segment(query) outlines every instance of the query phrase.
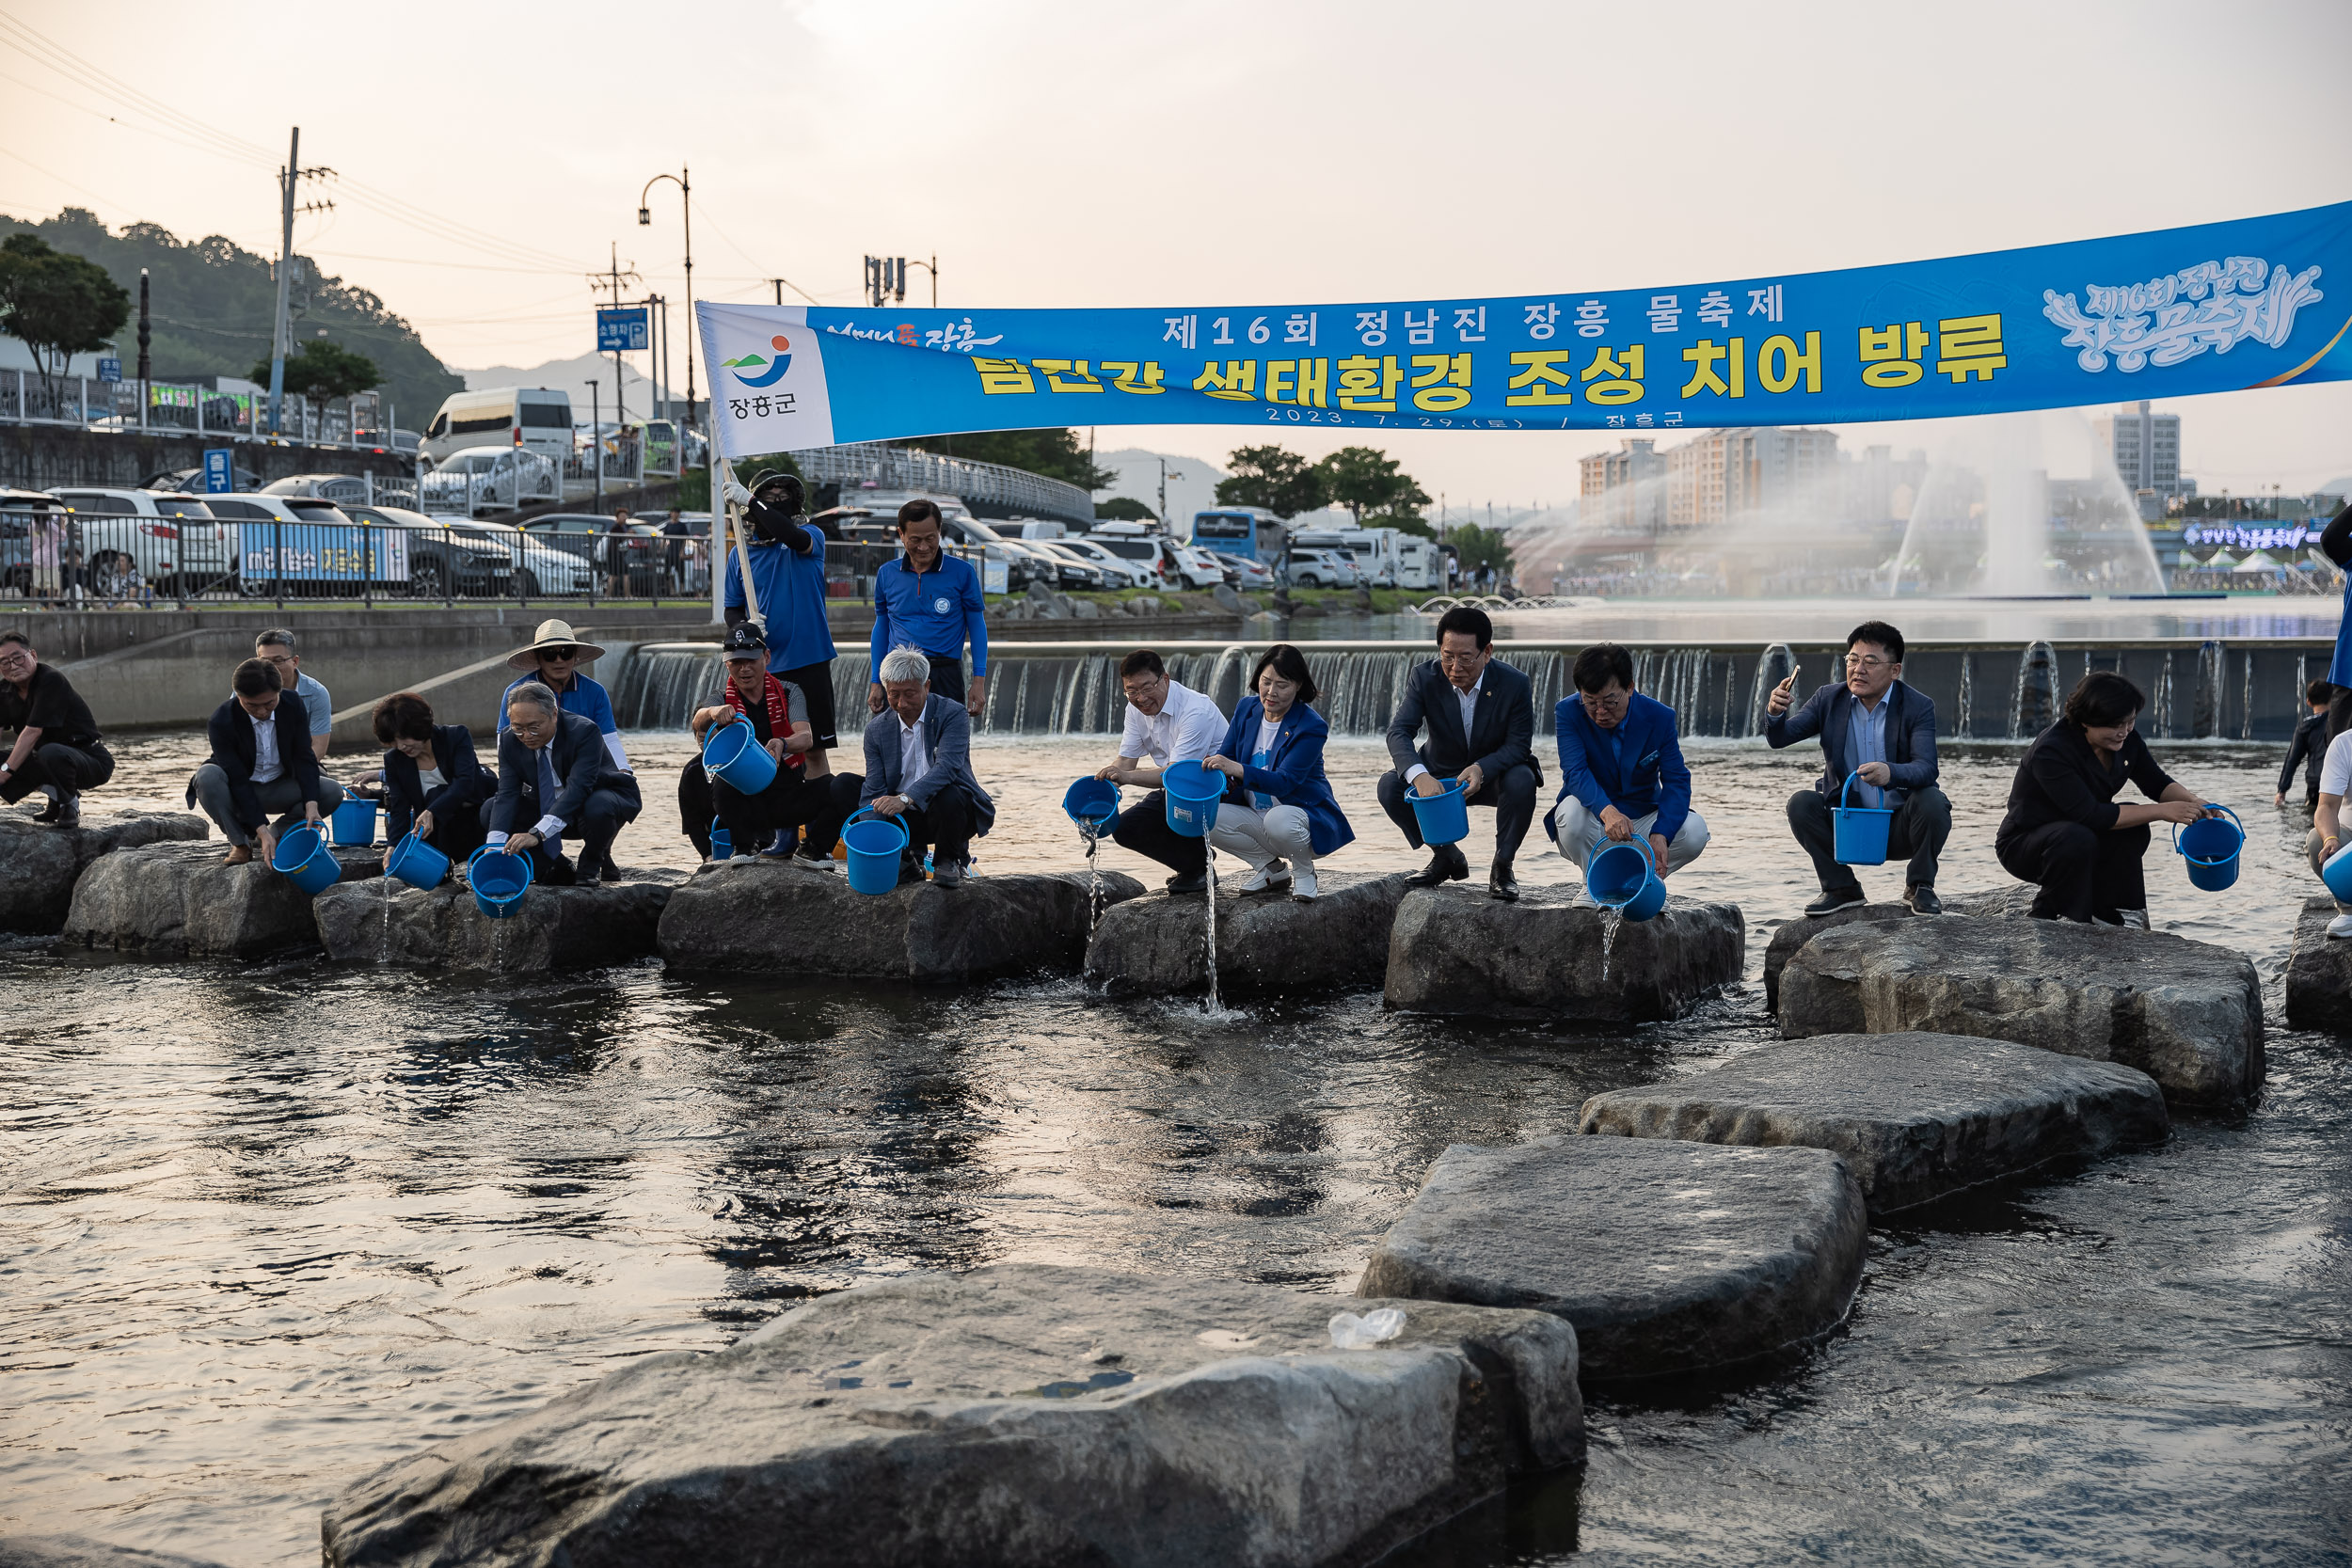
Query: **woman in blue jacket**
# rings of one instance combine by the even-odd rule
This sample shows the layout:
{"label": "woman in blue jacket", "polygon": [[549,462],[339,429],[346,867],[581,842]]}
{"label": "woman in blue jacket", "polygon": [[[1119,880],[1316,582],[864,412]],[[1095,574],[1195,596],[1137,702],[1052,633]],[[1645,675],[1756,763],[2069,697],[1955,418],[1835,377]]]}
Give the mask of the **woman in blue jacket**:
{"label": "woman in blue jacket", "polygon": [[1319,693],[1301,653],[1291,644],[1276,644],[1261,655],[1251,674],[1252,694],[1239,703],[1219,754],[1209,757],[1203,766],[1224,773],[1231,781],[1209,836],[1213,847],[1239,856],[1254,869],[1240,890],[1248,895],[1288,886],[1297,900],[1311,900],[1319,893],[1313,862],[1349,844],[1355,836],[1325,778],[1322,755],[1329,726],[1310,705]]}
{"label": "woman in blue jacket", "polygon": [[480,810],[498,787],[497,774],[480,766],[467,727],[436,725],[429,703],[413,692],[400,692],[379,701],[372,714],[374,736],[387,746],[381,780],[388,845],[395,847],[413,827],[420,838],[459,864],[485,842],[485,832]]}

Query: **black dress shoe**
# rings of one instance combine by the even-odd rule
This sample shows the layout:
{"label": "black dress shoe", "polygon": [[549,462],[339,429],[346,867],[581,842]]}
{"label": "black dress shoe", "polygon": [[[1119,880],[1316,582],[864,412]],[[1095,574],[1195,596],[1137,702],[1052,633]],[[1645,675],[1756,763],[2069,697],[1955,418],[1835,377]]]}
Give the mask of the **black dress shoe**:
{"label": "black dress shoe", "polygon": [[1943,913],[1943,907],[1932,886],[1915,886],[1906,889],[1904,902],[1915,915],[1933,915]]}
{"label": "black dress shoe", "polygon": [[1489,898],[1505,902],[1517,902],[1520,895],[1514,873],[1512,862],[1508,860],[1498,860],[1491,865],[1489,882]]}
{"label": "black dress shoe", "polygon": [[1805,907],[1804,912],[1807,917],[1818,918],[1847,909],[1860,907],[1867,901],[1860,888],[1848,892],[1827,892]]}
{"label": "black dress shoe", "polygon": [[1166,890],[1171,896],[1199,895],[1206,892],[1208,884],[1205,871],[1187,874],[1182,874],[1167,879]]}
{"label": "black dress shoe", "polygon": [[1423,887],[1437,887],[1449,880],[1465,879],[1469,877],[1469,866],[1465,857],[1456,846],[1450,844],[1429,846],[1433,856],[1427,866],[1406,879],[1411,884]]}

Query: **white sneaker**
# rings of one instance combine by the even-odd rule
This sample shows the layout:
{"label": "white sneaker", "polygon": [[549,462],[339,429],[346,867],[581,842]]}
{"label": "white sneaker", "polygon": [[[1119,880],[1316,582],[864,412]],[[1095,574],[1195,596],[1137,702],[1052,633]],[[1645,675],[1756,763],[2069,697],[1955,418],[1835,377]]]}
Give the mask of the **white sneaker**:
{"label": "white sneaker", "polygon": [[1288,871],[1278,871],[1273,864],[1257,870],[1240,885],[1238,892],[1243,895],[1252,895],[1290,884],[1293,879]]}
{"label": "white sneaker", "polygon": [[1292,890],[1294,898],[1300,902],[1312,901],[1319,895],[1319,886],[1316,875],[1311,865],[1302,863],[1296,869],[1292,879]]}
{"label": "white sneaker", "polygon": [[2352,911],[2346,911],[2339,914],[2331,920],[2327,929],[2327,936],[2330,939],[2352,939]]}
{"label": "white sneaker", "polygon": [[1571,908],[1587,909],[1599,909],[1599,903],[1590,891],[1589,886],[1581,884],[1571,903]]}
{"label": "white sneaker", "polygon": [[2151,929],[2148,913],[2145,909],[2119,911],[2121,925],[2125,928],[2143,930]]}

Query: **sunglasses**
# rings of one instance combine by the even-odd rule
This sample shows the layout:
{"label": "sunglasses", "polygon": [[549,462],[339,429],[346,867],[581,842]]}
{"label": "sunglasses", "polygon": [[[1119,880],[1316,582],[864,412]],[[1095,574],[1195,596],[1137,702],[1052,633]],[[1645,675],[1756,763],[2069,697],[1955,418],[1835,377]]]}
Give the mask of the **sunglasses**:
{"label": "sunglasses", "polygon": [[563,645],[537,650],[537,656],[542,661],[574,660],[579,655],[579,648],[574,645]]}

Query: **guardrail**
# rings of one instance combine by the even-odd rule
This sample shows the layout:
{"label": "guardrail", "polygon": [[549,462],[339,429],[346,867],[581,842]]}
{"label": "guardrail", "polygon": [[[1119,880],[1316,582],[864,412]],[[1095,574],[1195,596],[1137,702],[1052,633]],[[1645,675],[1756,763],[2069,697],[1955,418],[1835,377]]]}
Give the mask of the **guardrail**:
{"label": "guardrail", "polygon": [[[150,381],[143,404],[138,381],[108,382],[79,376],[45,376],[35,371],[0,371],[0,422],[55,424],[110,431],[137,430],[219,436],[230,439],[266,439],[267,394],[221,391],[197,385]],[[357,400],[370,419],[355,432],[349,407],[315,406],[302,394],[289,392],[280,399],[283,437],[302,444],[382,451],[394,450],[389,408],[368,395]]]}
{"label": "guardrail", "polygon": [[[958,497],[1037,517],[1092,525],[1095,514],[1091,493],[1077,486],[1007,466],[940,455],[918,450],[860,443],[797,451],[790,453],[809,483],[859,485],[870,481],[877,488],[912,490]],[[854,502],[854,497],[845,491],[844,503]]]}

